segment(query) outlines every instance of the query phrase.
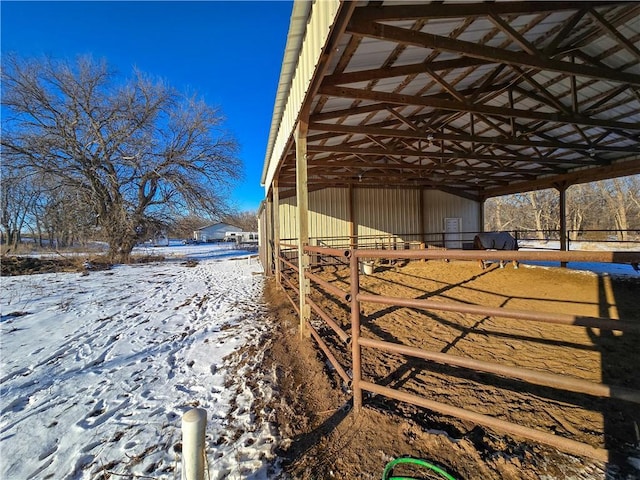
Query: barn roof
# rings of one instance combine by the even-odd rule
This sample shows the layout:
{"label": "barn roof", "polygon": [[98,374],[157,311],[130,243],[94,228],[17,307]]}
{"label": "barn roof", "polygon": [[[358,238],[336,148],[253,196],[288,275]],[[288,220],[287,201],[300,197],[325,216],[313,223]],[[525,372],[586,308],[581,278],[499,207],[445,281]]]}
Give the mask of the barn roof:
{"label": "barn roof", "polygon": [[204,226],[196,229],[195,231],[200,231],[212,228],[212,227],[225,226],[237,228],[241,228],[235,225],[224,222],[216,222],[216,223]]}
{"label": "barn roof", "polygon": [[397,187],[434,188],[476,200],[502,194],[640,173],[640,2],[559,2],[555,1],[499,2],[343,2],[332,0],[312,3],[295,0],[262,179],[267,191],[276,177],[282,190],[295,188],[295,155],[294,132],[300,118],[307,120],[308,182],[310,190],[332,187]]}

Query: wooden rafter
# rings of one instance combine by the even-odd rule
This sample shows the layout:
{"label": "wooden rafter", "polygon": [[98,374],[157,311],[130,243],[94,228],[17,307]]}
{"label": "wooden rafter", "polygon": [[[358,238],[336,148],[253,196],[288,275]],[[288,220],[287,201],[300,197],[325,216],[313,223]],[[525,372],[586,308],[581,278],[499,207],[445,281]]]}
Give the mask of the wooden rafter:
{"label": "wooden rafter", "polygon": [[[318,145],[309,145],[308,150],[311,153],[337,153],[359,155],[387,157],[398,156],[408,156],[422,158],[468,160],[474,160],[479,162],[500,161],[506,161],[530,163],[539,163],[552,162],[557,163],[556,159],[541,157],[533,157],[529,155],[499,155],[495,154],[486,156],[470,152],[456,152],[426,151],[415,149],[391,149],[376,147],[356,147],[346,144],[341,144],[336,146]],[[577,159],[562,159],[562,163],[567,163],[581,165],[586,165],[593,164],[594,162],[581,158]]]}
{"label": "wooden rafter", "polygon": [[[323,84],[328,85],[344,85],[354,83],[358,83],[397,77],[404,77],[410,75],[415,75],[425,73],[425,65],[422,61],[421,63],[401,66],[367,70],[329,75],[325,79]],[[493,63],[489,61],[470,57],[465,58],[460,58],[430,62],[429,65],[430,70],[437,72],[447,70],[479,66]]]}

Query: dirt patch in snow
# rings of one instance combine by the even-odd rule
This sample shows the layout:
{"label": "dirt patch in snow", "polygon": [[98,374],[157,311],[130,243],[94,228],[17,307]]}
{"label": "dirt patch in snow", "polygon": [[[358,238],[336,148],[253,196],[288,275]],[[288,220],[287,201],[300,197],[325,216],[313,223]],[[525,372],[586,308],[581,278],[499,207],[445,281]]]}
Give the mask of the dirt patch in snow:
{"label": "dirt patch in snow", "polygon": [[[380,479],[386,462],[401,456],[414,456],[438,465],[458,479],[638,479],[640,472],[618,457],[608,464],[568,455],[546,446],[501,434],[468,422],[378,396],[365,394],[363,411],[356,416],[351,408],[351,394],[311,339],[300,339],[295,311],[270,279],[264,293],[279,326],[266,359],[277,368],[281,397],[275,411],[284,441],[281,446],[284,470],[293,478]],[[362,303],[362,336],[464,357],[564,375],[640,390],[640,334],[604,332],[598,329],[444,312],[429,312],[369,303]],[[363,348],[364,379],[461,408],[485,414],[603,448],[619,450],[640,458],[640,439],[637,432],[640,420],[639,405],[621,400],[608,400],[519,382],[492,375],[454,368],[377,350]],[[377,266],[374,275],[361,276],[361,288],[369,293],[571,314],[615,318],[640,323],[640,311],[637,307],[640,278],[618,279],[551,268],[491,268],[481,271],[475,262],[453,262],[429,261]],[[334,297],[313,296],[349,332],[348,308]],[[318,273],[343,290],[348,290],[348,270],[340,267],[329,267]],[[344,367],[351,366],[350,352],[337,340],[329,345]],[[412,474],[406,469],[393,474]]]}
{"label": "dirt patch in snow", "polygon": [[[81,255],[71,255],[59,254],[59,256],[51,257],[22,256],[4,255],[0,258],[0,276],[27,275],[49,273],[74,272],[85,272],[107,270],[111,269],[114,265],[103,255],[95,255],[91,256]],[[150,263],[163,261],[164,257],[156,255],[132,255],[130,263],[135,264]],[[197,265],[197,261],[194,265],[186,265],[191,267]]]}
{"label": "dirt patch in snow", "polygon": [[78,272],[83,270],[82,261],[72,258],[44,258],[30,257],[8,256],[2,256],[0,260],[0,273],[2,276],[23,275],[42,273],[71,272]]}

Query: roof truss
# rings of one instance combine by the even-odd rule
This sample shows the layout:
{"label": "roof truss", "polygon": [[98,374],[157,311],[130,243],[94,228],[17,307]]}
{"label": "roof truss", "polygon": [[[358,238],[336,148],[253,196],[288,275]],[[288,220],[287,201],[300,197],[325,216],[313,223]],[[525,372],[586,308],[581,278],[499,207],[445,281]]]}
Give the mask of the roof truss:
{"label": "roof truss", "polygon": [[[345,31],[332,39],[330,64],[309,102],[308,179],[310,189],[353,185],[436,188],[469,198],[481,199],[494,195],[640,173],[640,4],[631,2],[509,2],[433,3],[384,6],[371,4],[349,9],[349,18],[343,19]],[[278,172],[279,184],[285,188],[295,186],[294,148],[290,147]]]}

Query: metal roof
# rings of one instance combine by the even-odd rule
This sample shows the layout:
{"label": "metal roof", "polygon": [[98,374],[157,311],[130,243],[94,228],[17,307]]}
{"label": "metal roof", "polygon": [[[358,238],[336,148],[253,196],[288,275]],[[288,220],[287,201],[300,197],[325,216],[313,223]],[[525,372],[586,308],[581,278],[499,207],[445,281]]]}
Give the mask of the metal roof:
{"label": "metal roof", "polygon": [[[295,150],[292,136],[299,116],[308,110],[308,189],[349,186],[434,188],[469,198],[480,199],[503,194],[640,173],[640,2],[567,2],[545,1],[515,2],[377,2],[337,3],[319,24],[312,21],[315,10],[322,11],[324,2],[313,2],[308,21],[292,22],[287,60],[302,50],[302,44],[321,30],[324,43],[313,60],[297,60],[296,69],[311,72],[298,88],[291,70],[281,80],[263,176],[267,190],[275,177],[283,189],[295,187]],[[288,123],[281,120],[294,95],[300,97],[295,107],[289,108]]]}
{"label": "metal roof", "polygon": [[[311,9],[311,2],[295,2],[293,7],[282,66],[277,90],[268,143],[267,159],[271,156],[273,150],[273,146],[281,121],[285,104],[289,91],[297,63],[309,13]],[[263,170],[263,180],[268,166],[268,160],[266,159]]]}

